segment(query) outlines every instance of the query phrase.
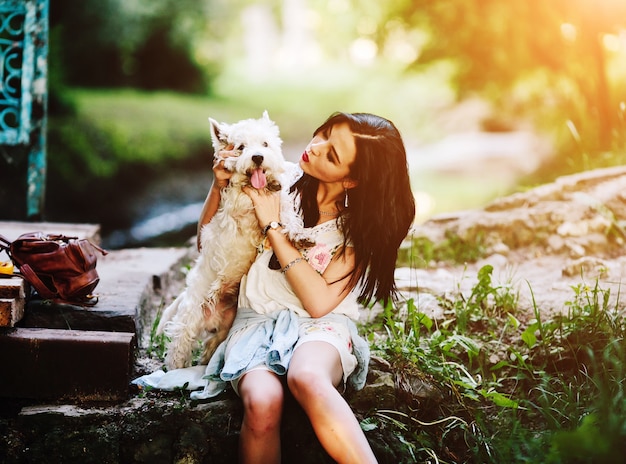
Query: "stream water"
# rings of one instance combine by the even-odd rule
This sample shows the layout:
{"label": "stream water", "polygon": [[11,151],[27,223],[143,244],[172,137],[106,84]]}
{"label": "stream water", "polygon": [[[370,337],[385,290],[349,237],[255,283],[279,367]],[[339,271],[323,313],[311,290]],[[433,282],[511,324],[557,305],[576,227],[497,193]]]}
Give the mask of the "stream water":
{"label": "stream water", "polygon": [[144,187],[127,199],[122,206],[121,215],[132,218],[128,226],[120,227],[111,226],[114,218],[101,217],[103,247],[110,249],[117,249],[144,246],[181,246],[195,235],[197,223],[203,203],[212,182],[212,171],[207,169],[193,172],[175,172],[153,179]]}

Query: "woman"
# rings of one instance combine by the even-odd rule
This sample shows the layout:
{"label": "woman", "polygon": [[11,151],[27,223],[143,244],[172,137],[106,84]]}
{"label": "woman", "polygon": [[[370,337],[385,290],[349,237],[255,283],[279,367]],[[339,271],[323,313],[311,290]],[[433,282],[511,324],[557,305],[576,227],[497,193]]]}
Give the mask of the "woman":
{"label": "woman", "polygon": [[[357,419],[339,390],[349,379],[358,387],[363,385],[369,354],[367,345],[357,334],[353,320],[358,319],[359,305],[375,300],[386,302],[396,294],[394,272],[398,249],[414,218],[415,207],[410,187],[405,149],[399,132],[391,122],[376,115],[335,113],[318,128],[299,161],[298,179],[292,187],[299,195],[304,224],[315,233],[315,244],[298,249],[281,232],[279,195],[249,188],[246,192],[253,201],[259,225],[266,235],[265,247],[241,283],[237,317],[228,337],[211,361],[217,378],[229,381],[243,400],[244,414],[240,437],[240,458],[242,462],[281,462],[280,423],[286,386],[306,412],[320,442],[330,456],[338,462],[377,462]],[[218,162],[214,167],[215,179],[199,222],[199,228],[211,219],[219,205],[219,190],[227,184],[229,175]]]}

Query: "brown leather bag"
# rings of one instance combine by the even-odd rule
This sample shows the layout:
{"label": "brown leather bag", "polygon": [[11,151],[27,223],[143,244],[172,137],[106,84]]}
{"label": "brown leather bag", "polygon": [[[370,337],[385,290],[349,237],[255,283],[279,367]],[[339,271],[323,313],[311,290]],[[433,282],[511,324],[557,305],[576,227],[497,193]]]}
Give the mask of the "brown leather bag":
{"label": "brown leather bag", "polygon": [[5,250],[20,272],[24,279],[29,282],[36,291],[42,298],[83,305],[94,305],[98,299],[92,295],[93,291],[99,282],[99,276],[96,270],[97,254],[107,255],[106,251],[86,239],[61,235],[48,235],[42,232],[33,232],[20,235],[13,243],[0,235],[0,250]]}

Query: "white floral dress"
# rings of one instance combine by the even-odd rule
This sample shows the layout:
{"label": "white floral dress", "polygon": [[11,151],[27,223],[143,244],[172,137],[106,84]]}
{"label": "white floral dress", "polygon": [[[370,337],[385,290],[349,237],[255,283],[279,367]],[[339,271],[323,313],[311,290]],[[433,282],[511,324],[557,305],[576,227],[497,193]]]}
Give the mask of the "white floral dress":
{"label": "white floral dress", "polygon": [[[260,314],[269,314],[275,311],[287,308],[295,312],[299,317],[310,317],[291,288],[284,274],[278,270],[269,269],[269,263],[273,253],[272,248],[267,248],[262,251],[253,264],[248,273],[242,280],[240,289],[238,307],[243,308],[249,308]],[[311,247],[300,249],[301,254],[315,270],[322,274],[343,243],[343,235],[338,229],[336,221],[332,220],[318,225],[312,228],[315,244]],[[331,312],[335,314],[342,314],[356,321],[359,316],[359,307],[354,290]]]}

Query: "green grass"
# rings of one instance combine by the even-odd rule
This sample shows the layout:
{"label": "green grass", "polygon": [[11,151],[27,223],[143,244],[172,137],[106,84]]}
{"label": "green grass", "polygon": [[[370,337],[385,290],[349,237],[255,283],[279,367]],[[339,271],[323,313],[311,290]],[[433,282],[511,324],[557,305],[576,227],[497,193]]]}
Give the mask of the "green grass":
{"label": "green grass", "polygon": [[473,263],[484,256],[485,252],[482,235],[479,232],[475,237],[469,240],[463,238],[448,229],[443,240],[436,243],[424,236],[409,236],[406,245],[402,246],[399,250],[397,262],[397,266],[402,267],[428,268],[432,263],[443,262],[457,264]]}
{"label": "green grass", "polygon": [[414,455],[416,462],[495,463],[573,463],[620,462],[626,449],[626,320],[620,309],[619,299],[611,306],[610,291],[584,282],[572,287],[573,297],[566,304],[567,311],[562,315],[547,317],[535,304],[534,319],[523,323],[523,315],[517,314],[517,291],[511,284],[497,285],[491,280],[492,267],[486,266],[479,270],[478,281],[469,295],[456,294],[440,297],[440,304],[444,309],[444,318],[435,321],[422,313],[411,299],[406,302],[405,317],[398,317],[397,308],[387,307],[381,317],[381,326],[372,325],[369,336],[375,353],[389,360],[396,375],[401,378],[421,373],[441,388],[443,399],[434,407],[398,406],[395,411],[373,411],[364,421],[367,428],[395,428],[406,443],[406,453]]}

